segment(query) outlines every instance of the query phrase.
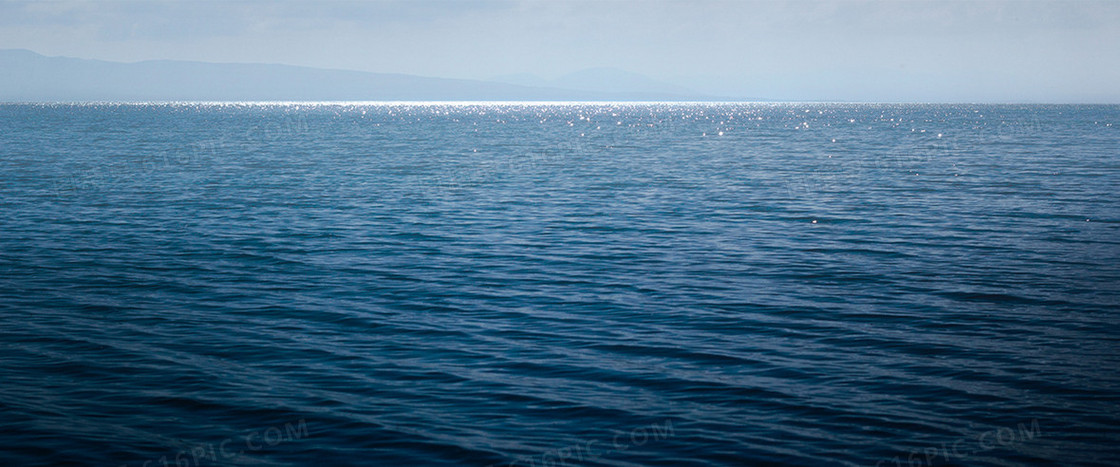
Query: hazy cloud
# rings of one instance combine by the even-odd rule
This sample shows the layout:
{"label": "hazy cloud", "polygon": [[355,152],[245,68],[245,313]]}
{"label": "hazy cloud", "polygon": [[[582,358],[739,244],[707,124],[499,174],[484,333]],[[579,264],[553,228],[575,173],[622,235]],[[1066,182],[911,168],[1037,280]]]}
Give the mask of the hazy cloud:
{"label": "hazy cloud", "polygon": [[451,1],[106,1],[0,2],[0,48],[25,48],[47,54],[129,61],[160,58],[281,63],[450,77],[485,78],[504,74],[529,73],[552,77],[590,67],[615,67],[719,94],[799,99],[886,100],[992,100],[1067,101],[1120,100],[1114,84],[1120,77],[1120,18],[1120,2],[1082,1],[800,1],[778,2],[671,0]]}

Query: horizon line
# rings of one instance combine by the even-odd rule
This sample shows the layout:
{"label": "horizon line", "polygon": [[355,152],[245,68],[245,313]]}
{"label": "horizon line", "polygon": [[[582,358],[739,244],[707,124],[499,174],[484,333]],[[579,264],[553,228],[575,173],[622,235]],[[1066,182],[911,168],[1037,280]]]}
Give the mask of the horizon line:
{"label": "horizon line", "polygon": [[474,105],[509,105],[538,106],[554,105],[558,106],[573,105],[663,105],[667,104],[688,105],[740,105],[744,104],[765,105],[1001,105],[1012,106],[1016,105],[1105,106],[1115,106],[1120,104],[1112,102],[1016,102],[948,101],[851,101],[829,100],[666,100],[574,100],[570,101],[556,100],[273,100],[110,100],[8,101],[0,100],[0,105],[208,105],[273,106],[307,105],[312,106],[397,105],[411,105],[416,106],[439,105],[465,106]]}

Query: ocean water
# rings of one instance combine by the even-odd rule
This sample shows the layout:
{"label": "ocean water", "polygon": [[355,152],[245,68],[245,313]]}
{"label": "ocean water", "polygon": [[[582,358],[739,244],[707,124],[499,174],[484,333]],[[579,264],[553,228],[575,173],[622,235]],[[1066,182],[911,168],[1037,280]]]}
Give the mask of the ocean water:
{"label": "ocean water", "polygon": [[1116,465],[1120,453],[1120,106],[749,104],[183,104],[0,105],[0,464],[13,465],[197,466],[202,465],[664,465]]}

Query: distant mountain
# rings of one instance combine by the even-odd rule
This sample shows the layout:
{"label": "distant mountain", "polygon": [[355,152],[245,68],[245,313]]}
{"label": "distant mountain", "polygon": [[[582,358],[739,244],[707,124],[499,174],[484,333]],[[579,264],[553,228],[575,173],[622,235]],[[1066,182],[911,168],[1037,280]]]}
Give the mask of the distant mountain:
{"label": "distant mountain", "polygon": [[48,57],[26,50],[0,50],[0,101],[15,102],[100,101],[188,101],[355,100],[388,101],[461,100],[560,101],[709,100],[713,98],[674,88],[658,87],[631,76],[599,72],[571,75],[568,80],[573,86],[540,86],[472,80],[433,78],[409,75],[321,69],[295,66],[262,64],[229,64],[166,60],[126,63],[58,57]]}
{"label": "distant mountain", "polygon": [[612,68],[591,68],[562,76],[558,78],[550,80],[531,74],[525,74],[505,75],[492,78],[492,81],[525,86],[560,88],[576,90],[609,93],[617,93],[621,92],[663,94],[687,96],[694,96],[699,95],[695,91],[679,86],[659,81],[640,74]]}

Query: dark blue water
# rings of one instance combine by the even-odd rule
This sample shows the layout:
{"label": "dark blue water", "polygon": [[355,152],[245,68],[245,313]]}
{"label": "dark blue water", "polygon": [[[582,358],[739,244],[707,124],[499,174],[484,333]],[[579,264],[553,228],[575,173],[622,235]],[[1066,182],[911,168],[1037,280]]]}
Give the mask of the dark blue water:
{"label": "dark blue water", "polygon": [[181,105],[2,105],[0,111],[0,464],[11,465],[195,466],[200,465],[907,465],[1116,464],[1120,451],[1120,106],[763,105]]}

